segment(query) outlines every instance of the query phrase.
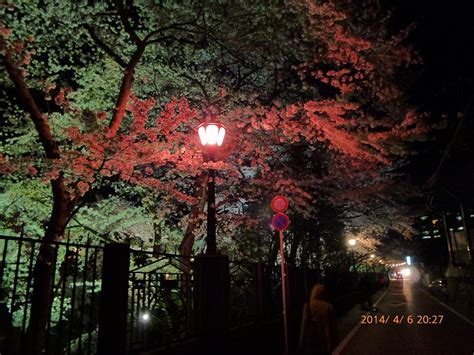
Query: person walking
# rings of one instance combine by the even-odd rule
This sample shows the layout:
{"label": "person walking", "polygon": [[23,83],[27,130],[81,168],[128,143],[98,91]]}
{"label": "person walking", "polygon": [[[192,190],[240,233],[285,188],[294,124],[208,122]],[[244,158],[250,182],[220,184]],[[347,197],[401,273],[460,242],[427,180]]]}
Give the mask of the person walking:
{"label": "person walking", "polygon": [[335,312],[333,306],[328,300],[326,287],[321,284],[316,284],[312,289],[310,297],[304,306],[300,331],[299,346],[299,355],[317,355],[330,354],[337,344],[337,332],[335,318]]}
{"label": "person walking", "polygon": [[360,280],[358,285],[358,289],[360,293],[360,306],[361,310],[368,311],[372,310],[373,309],[371,293],[371,288],[370,283],[368,278],[365,274]]}

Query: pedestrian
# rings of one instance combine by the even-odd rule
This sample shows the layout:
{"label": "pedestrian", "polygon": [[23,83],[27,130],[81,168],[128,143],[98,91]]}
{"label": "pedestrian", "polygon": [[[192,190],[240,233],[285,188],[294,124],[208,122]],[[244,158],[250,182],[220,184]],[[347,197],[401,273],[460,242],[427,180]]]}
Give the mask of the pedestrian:
{"label": "pedestrian", "polygon": [[312,289],[310,297],[304,306],[300,331],[299,346],[299,354],[304,355],[317,355],[330,354],[337,344],[337,332],[335,318],[335,314],[333,306],[328,300],[326,287],[321,284],[316,284]]}
{"label": "pedestrian", "polygon": [[358,289],[361,294],[360,303],[360,309],[366,311],[373,310],[371,294],[371,287],[367,275],[364,275],[360,280],[358,285]]}

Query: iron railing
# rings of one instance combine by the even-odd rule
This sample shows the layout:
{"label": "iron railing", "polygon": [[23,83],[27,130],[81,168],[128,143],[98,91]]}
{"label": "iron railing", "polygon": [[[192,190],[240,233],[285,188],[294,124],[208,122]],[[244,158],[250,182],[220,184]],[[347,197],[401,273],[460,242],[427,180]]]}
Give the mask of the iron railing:
{"label": "iron railing", "polygon": [[192,314],[193,270],[193,258],[189,257],[171,254],[161,254],[131,250],[131,261],[134,265],[129,274],[129,298],[128,321],[128,350],[138,350],[161,346],[187,339],[193,335]]}
{"label": "iron railing", "polygon": [[[102,247],[91,245],[89,241],[85,244],[72,243],[68,241],[47,242],[54,248],[55,260],[53,279],[51,286],[52,298],[47,326],[47,335],[45,341],[45,354],[91,354],[96,352],[99,298],[100,287]],[[10,341],[13,353],[24,353],[25,344],[33,291],[33,272],[35,264],[41,245],[45,242],[40,239],[34,239],[22,237],[0,236],[0,285],[3,294],[2,300],[11,321],[11,332],[13,337]]]}
{"label": "iron railing", "polygon": [[230,276],[230,326],[235,327],[243,325],[257,320],[256,307],[256,284],[255,265],[254,263],[235,261],[231,261],[229,270]]}

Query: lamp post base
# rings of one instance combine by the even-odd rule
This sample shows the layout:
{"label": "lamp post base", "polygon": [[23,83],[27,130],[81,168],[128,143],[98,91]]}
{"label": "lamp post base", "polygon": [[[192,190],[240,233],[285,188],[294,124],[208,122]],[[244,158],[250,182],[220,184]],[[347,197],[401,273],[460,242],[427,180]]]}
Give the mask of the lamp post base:
{"label": "lamp post base", "polygon": [[230,316],[230,287],[229,260],[227,256],[216,254],[205,254],[195,257],[194,296],[194,324],[197,335],[206,336],[211,336],[216,339],[221,336],[226,334],[229,328]]}

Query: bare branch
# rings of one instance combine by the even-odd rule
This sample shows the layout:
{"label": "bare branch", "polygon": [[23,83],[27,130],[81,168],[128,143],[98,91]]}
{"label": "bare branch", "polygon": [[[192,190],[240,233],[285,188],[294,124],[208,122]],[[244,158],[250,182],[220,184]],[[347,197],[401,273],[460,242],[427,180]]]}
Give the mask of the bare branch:
{"label": "bare branch", "polygon": [[92,26],[86,24],[85,27],[88,32],[95,43],[107,54],[116,62],[122,67],[124,68],[128,65],[127,64],[118,54],[114,52],[112,48],[111,48],[100,38],[98,36],[95,32]]}
{"label": "bare branch", "polygon": [[118,12],[125,30],[130,36],[133,42],[139,47],[141,46],[143,42],[142,41],[138,36],[133,28],[130,23],[123,4],[122,0],[117,0],[116,3]]}
{"label": "bare branch", "polygon": [[143,42],[150,43],[155,42],[157,41],[150,39],[154,36],[160,34],[165,31],[170,30],[179,30],[184,32],[199,33],[201,32],[199,31],[189,29],[182,26],[192,25],[195,23],[190,21],[189,21],[187,22],[179,23],[175,23],[170,25],[159,28],[147,34],[143,40]]}
{"label": "bare branch", "polygon": [[56,141],[50,128],[47,116],[42,113],[39,108],[24,80],[22,71],[17,66],[11,55],[4,38],[0,35],[0,49],[4,52],[3,57],[3,61],[10,78],[13,82],[17,90],[21,100],[24,102],[27,111],[30,115],[37,131],[41,142],[44,148],[47,157],[51,159],[58,159],[60,156],[57,142]]}
{"label": "bare branch", "polygon": [[188,79],[197,85],[198,85],[202,92],[206,100],[207,104],[209,104],[211,103],[209,95],[204,85],[199,80],[188,75],[184,73],[180,75]]}

